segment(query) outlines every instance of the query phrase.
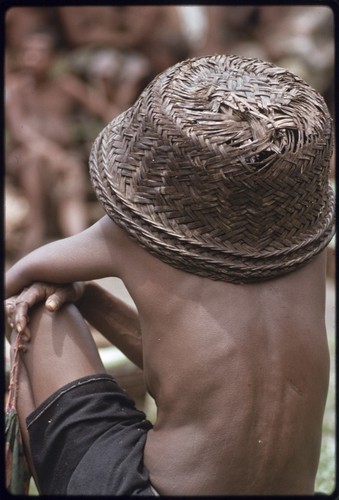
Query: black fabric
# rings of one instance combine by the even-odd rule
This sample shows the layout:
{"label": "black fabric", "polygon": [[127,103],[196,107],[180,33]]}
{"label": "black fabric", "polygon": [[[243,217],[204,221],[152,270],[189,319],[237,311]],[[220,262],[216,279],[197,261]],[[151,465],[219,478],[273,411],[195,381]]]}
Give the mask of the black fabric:
{"label": "black fabric", "polygon": [[144,413],[136,409],[133,400],[115,381],[110,375],[102,374],[82,378],[66,385],[51,396],[31,414],[27,417],[27,422],[33,459],[38,478],[38,486],[42,494],[85,495],[154,495],[143,460],[144,447],[148,431],[152,428],[152,424],[146,420]]}

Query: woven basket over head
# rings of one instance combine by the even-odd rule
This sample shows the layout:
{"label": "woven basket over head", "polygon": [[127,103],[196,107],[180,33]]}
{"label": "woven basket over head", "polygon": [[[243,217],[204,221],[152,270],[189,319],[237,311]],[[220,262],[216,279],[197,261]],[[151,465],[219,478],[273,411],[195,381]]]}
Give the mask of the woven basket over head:
{"label": "woven basket over head", "polygon": [[94,142],[90,157],[90,173],[93,186],[108,215],[144,248],[163,261],[179,269],[212,279],[240,283],[252,282],[275,277],[291,271],[306,263],[328,244],[334,233],[334,197],[328,181],[329,162],[332,150],[332,122],[323,98],[305,82],[288,71],[263,61],[235,56],[217,55],[195,58],[179,63],[160,74],[149,84],[132,107],[109,123]]}

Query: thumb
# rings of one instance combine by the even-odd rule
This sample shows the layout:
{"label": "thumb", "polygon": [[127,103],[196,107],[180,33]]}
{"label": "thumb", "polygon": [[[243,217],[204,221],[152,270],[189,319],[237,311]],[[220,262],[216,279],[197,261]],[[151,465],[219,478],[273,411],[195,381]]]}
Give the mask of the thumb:
{"label": "thumb", "polygon": [[53,312],[57,311],[60,307],[62,303],[57,293],[53,293],[52,295],[48,297],[45,303],[46,308],[51,312]]}

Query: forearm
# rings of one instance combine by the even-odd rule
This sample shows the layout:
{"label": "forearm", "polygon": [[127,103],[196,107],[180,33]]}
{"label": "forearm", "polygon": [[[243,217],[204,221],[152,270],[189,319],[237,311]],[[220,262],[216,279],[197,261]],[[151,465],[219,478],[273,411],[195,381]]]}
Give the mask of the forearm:
{"label": "forearm", "polygon": [[137,312],[131,307],[95,283],[87,283],[83,295],[76,305],[84,318],[115,346],[119,349],[134,363],[141,368],[143,367],[142,350],[142,342],[139,318]]}
{"label": "forearm", "polygon": [[105,216],[100,221],[84,231],[74,236],[53,242],[41,247],[22,258],[6,273],[5,288],[5,299],[21,292],[23,288],[37,281],[48,282],[58,284],[68,283],[76,281],[88,281],[109,276],[119,276],[116,246],[113,223]]}
{"label": "forearm", "polygon": [[89,279],[93,279],[92,273],[86,273],[84,268],[80,267],[76,261],[77,253],[65,253],[66,248],[63,240],[61,240],[41,247],[27,255],[17,262],[6,274],[5,299],[18,293],[25,287],[37,281],[49,282],[59,284]]}

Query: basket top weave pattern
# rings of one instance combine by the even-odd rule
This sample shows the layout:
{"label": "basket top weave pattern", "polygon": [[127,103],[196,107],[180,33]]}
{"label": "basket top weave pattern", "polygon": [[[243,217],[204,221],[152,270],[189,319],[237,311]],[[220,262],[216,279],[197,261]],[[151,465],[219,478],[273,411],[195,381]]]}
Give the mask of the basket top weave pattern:
{"label": "basket top weave pattern", "polygon": [[245,283],[272,278],[289,272],[308,262],[328,244],[334,233],[334,196],[328,181],[329,162],[332,151],[332,122],[323,98],[305,82],[286,70],[256,59],[222,55],[196,57],[177,64],[159,75],[147,86],[134,105],[107,125],[94,142],[90,157],[90,176],[96,194],[110,217],[143,247],[163,261],[179,269],[216,280]]}

